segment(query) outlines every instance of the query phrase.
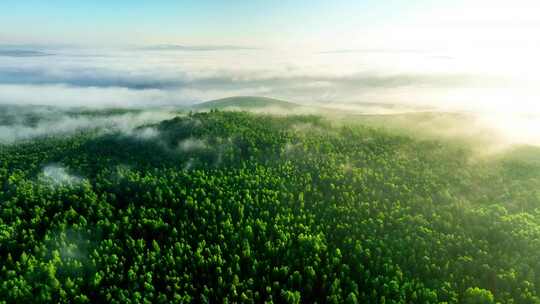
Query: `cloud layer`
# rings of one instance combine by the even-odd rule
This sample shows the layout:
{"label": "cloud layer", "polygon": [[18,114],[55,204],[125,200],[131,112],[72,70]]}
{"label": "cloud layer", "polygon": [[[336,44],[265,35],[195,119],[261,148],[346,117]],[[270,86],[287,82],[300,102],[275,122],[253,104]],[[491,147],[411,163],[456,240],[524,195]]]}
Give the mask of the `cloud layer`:
{"label": "cloud layer", "polygon": [[0,49],[0,56],[11,57],[33,57],[48,56],[52,55],[45,52],[33,50],[19,49]]}
{"label": "cloud layer", "polygon": [[[28,49],[22,51],[0,48],[0,104],[29,104],[75,106],[131,106],[184,105],[211,99],[240,95],[260,95],[285,99],[304,104],[321,103],[326,105],[361,102],[405,103],[434,104],[441,96],[445,97],[444,103],[448,104],[448,92],[461,89],[476,90],[497,87],[504,83],[504,78],[488,74],[484,75],[478,71],[458,68],[452,57],[426,52],[399,52],[384,50],[369,50],[369,52],[283,53],[275,51],[227,46],[192,47],[175,45],[146,48],[118,49],[74,49],[59,48],[54,50]],[[463,98],[456,98],[452,102],[464,104]],[[54,54],[54,56],[41,56],[37,54]]]}

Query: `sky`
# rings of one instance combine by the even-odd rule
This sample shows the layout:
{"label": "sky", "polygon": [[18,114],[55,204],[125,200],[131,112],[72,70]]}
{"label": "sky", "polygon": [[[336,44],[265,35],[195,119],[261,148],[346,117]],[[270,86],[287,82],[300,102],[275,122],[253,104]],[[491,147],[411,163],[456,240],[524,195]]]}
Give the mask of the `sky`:
{"label": "sky", "polygon": [[231,1],[144,0],[86,1],[56,0],[1,0],[0,5],[0,103],[102,106],[127,106],[195,103],[211,99],[239,95],[259,95],[285,99],[304,104],[339,106],[369,102],[426,105],[447,110],[540,113],[540,59],[540,2],[531,0],[502,1],[498,0],[418,0],[370,1],[349,0]]}
{"label": "sky", "polygon": [[5,0],[0,3],[0,12],[4,12],[0,19],[1,34],[7,41],[20,42],[106,44],[130,43],[135,44],[158,43],[218,44],[241,44],[269,46],[285,41],[289,42],[299,37],[309,40],[329,29],[341,30],[367,26],[388,21],[395,17],[394,11],[403,10],[419,5],[421,1],[393,1],[392,5],[382,4],[378,1],[349,1],[339,0],[330,2],[321,0],[305,1],[283,1],[275,2],[259,0],[247,1],[183,1],[165,0],[151,1],[147,0],[85,1],[53,0],[49,1],[33,0]]}
{"label": "sky", "polygon": [[351,48],[436,49],[452,47],[472,46],[477,47],[538,46],[540,22],[538,1],[528,0],[504,1],[466,0],[399,0],[389,1],[333,0],[295,0],[285,1],[245,0],[225,1],[150,0],[82,1],[60,0],[2,0],[0,4],[0,41],[4,43],[77,44],[96,46],[157,44],[236,45],[277,48],[326,48],[330,44],[339,48]]}

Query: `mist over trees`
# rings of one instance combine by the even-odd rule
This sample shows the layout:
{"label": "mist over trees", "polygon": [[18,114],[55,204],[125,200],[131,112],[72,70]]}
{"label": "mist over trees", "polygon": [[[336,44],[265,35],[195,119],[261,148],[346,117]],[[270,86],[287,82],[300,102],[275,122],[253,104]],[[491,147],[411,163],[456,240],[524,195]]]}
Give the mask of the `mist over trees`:
{"label": "mist over trees", "polygon": [[469,147],[440,140],[428,140],[350,123],[336,124],[316,115],[275,116],[234,112],[211,111],[206,113],[187,114],[159,122],[149,122],[126,132],[119,130],[102,133],[91,130],[0,144],[0,303],[332,303],[540,303],[540,213],[540,164],[523,158],[505,157],[475,160]]}

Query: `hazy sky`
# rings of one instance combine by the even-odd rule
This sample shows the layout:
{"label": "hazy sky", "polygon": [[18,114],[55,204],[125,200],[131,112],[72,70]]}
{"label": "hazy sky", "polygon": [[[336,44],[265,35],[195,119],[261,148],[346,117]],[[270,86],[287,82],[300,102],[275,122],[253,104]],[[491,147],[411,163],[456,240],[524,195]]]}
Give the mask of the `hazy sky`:
{"label": "hazy sky", "polygon": [[0,0],[0,103],[71,105],[140,105],[189,103],[237,95],[261,95],[305,103],[341,104],[367,102],[425,104],[450,109],[474,109],[484,111],[514,111],[540,113],[540,12],[540,0],[491,1],[483,0],[395,0],[391,1],[327,0],[244,1],[102,0],[85,1],[63,0]]}
{"label": "hazy sky", "polygon": [[532,0],[499,1],[473,0],[369,0],[301,0],[279,1],[255,0],[214,1],[202,0],[103,0],[83,1],[61,0],[1,0],[0,5],[0,43],[81,44],[92,45],[145,44],[236,45],[279,48],[310,48],[347,49],[351,48],[436,49],[472,47],[539,47],[540,15],[540,2]]}
{"label": "hazy sky", "polygon": [[390,23],[405,17],[409,11],[430,1],[392,1],[392,4],[381,4],[382,1],[326,1],[322,0],[300,1],[268,1],[262,0],[236,1],[126,0],[108,1],[104,0],[88,1],[54,0],[49,1],[35,0],[3,0],[0,4],[0,31],[6,41],[20,42],[65,43],[130,43],[137,44],[152,43],[243,44],[268,46],[276,43],[289,42],[297,37],[307,40],[317,39],[319,35],[329,31],[341,32]]}

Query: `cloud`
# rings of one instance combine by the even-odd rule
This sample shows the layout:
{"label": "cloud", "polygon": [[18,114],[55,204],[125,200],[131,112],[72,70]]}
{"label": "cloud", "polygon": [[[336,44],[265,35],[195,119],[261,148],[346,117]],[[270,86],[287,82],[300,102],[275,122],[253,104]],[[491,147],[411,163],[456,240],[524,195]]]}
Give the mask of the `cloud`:
{"label": "cloud", "polygon": [[269,93],[268,89],[263,87],[259,88],[231,89],[198,89],[192,88],[164,90],[153,89],[143,90],[132,90],[125,88],[112,87],[108,88],[84,87],[74,87],[63,85],[0,85],[0,104],[33,105],[47,105],[65,107],[147,107],[154,106],[158,107],[163,106],[184,106],[192,104],[196,102],[220,98],[226,96],[264,95]]}
{"label": "cloud", "polygon": [[153,46],[149,46],[141,48],[141,50],[160,51],[225,51],[246,50],[259,50],[259,48],[242,46],[228,45],[202,45],[198,46],[182,45],[157,45]]}
{"label": "cloud", "polygon": [[114,87],[125,88],[134,90],[155,89],[163,89],[175,87],[180,87],[186,82],[182,80],[185,76],[180,74],[175,77],[163,78],[156,74],[144,73],[138,75],[128,71],[116,71],[105,68],[73,68],[62,70],[50,69],[46,67],[32,67],[28,68],[11,67],[7,68],[0,68],[0,83],[5,84],[36,85],[67,85],[77,87],[92,87],[109,88]]}
{"label": "cloud", "polygon": [[379,53],[398,54],[407,53],[420,54],[429,53],[428,51],[421,49],[339,49],[335,50],[331,50],[319,52],[322,54],[333,54],[354,53]]}
{"label": "cloud", "polygon": [[23,60],[28,59],[32,60],[32,57],[43,57],[56,55],[45,48],[39,46],[33,45],[18,45],[4,44],[0,44],[0,58],[7,59],[21,58]]}
{"label": "cloud", "polygon": [[42,181],[47,182],[54,186],[65,185],[72,185],[80,183],[83,180],[80,177],[70,174],[66,168],[58,164],[52,164],[43,168],[40,178]]}
{"label": "cloud", "polygon": [[[21,107],[23,108],[7,110],[11,112],[0,116],[0,118],[10,115],[17,118],[8,124],[0,120],[0,144],[8,144],[15,143],[19,141],[42,137],[62,135],[67,135],[86,130],[97,130],[101,132],[120,132],[126,135],[141,139],[152,139],[158,135],[157,130],[146,128],[139,129],[138,127],[148,124],[160,122],[160,121],[173,118],[177,114],[166,111],[154,111],[150,110],[138,113],[131,113],[115,115],[103,115],[99,116],[85,115],[72,115],[66,112],[56,111],[41,107],[35,108]],[[29,116],[38,121],[30,124],[23,118]]]}
{"label": "cloud", "polygon": [[331,87],[338,89],[345,89],[349,87],[398,87],[412,85],[439,87],[457,86],[467,84],[478,83],[479,79],[474,75],[469,75],[460,73],[435,75],[427,73],[408,72],[390,73],[368,71],[357,71],[350,73],[335,73],[302,68],[286,71],[279,68],[261,67],[248,70],[236,69],[216,69],[212,67],[192,67],[176,70],[165,67],[158,66],[140,69],[121,66],[115,67],[80,66],[52,67],[47,65],[5,66],[0,65],[0,85],[61,85],[85,88],[124,88],[132,90],[170,90],[186,88],[195,89],[213,89],[236,90],[241,89],[267,87],[279,90],[306,86],[310,89],[316,87],[325,89]]}
{"label": "cloud", "polygon": [[158,138],[160,134],[160,132],[156,129],[152,127],[143,127],[145,128],[138,129],[134,129],[128,133],[132,136],[139,139],[148,140]]}
{"label": "cloud", "polygon": [[207,142],[201,139],[193,138],[188,138],[186,139],[181,141],[178,145],[179,150],[185,152],[190,152],[202,150],[206,149],[209,147]]}
{"label": "cloud", "polygon": [[11,57],[36,57],[47,56],[51,56],[54,54],[51,54],[39,51],[31,50],[10,49],[1,49],[0,47],[0,56]]}
{"label": "cloud", "polygon": [[[0,104],[23,104],[65,106],[130,107],[176,105],[187,105],[212,99],[242,95],[275,97],[306,105],[321,104],[328,106],[369,102],[430,105],[440,107],[466,108],[471,102],[469,95],[479,100],[471,103],[483,103],[483,109],[487,108],[485,99],[499,99],[503,96],[512,101],[513,92],[499,93],[516,82],[508,80],[504,74],[491,73],[491,64],[476,66],[479,60],[472,60],[452,55],[453,60],[439,60],[449,54],[432,52],[427,55],[413,50],[364,49],[337,51],[339,53],[284,53],[268,50],[249,52],[234,46],[160,46],[168,51],[163,52],[141,49],[54,49],[54,65],[48,57],[0,57]],[[481,92],[492,92],[482,97]]]}

